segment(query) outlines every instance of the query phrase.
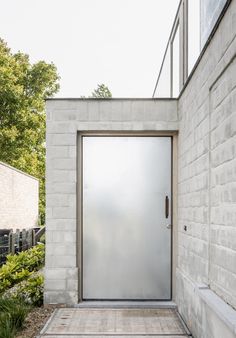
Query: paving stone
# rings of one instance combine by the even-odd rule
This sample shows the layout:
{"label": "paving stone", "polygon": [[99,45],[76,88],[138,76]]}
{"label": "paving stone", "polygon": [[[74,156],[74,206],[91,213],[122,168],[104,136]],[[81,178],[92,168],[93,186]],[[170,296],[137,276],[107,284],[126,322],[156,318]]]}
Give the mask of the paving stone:
{"label": "paving stone", "polygon": [[56,310],[51,318],[41,332],[42,337],[47,337],[48,335],[58,337],[92,337],[96,336],[101,337],[118,337],[116,336],[129,337],[146,336],[159,337],[166,335],[173,337],[187,337],[184,327],[179,319],[175,310],[171,309],[94,309],[62,308]]}

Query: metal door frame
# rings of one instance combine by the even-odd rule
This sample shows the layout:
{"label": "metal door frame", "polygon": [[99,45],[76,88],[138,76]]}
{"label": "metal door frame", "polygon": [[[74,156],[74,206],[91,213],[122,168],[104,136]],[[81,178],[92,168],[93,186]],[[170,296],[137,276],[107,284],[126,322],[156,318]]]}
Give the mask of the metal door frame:
{"label": "metal door frame", "polygon": [[[174,240],[173,241],[174,233],[174,215],[173,213],[174,209],[173,207],[176,201],[173,200],[174,194],[173,192],[174,188],[173,180],[174,164],[174,158],[177,156],[174,153],[174,144],[177,140],[177,132],[144,131],[83,131],[77,131],[77,157],[76,161],[77,181],[76,198],[77,196],[77,216],[76,214],[77,222],[77,246],[76,261],[79,272],[78,284],[78,301],[80,302],[84,301],[83,296],[83,137],[152,137],[171,137],[171,203],[170,207],[171,213],[171,241],[170,246],[171,250],[170,255],[170,299],[165,300],[161,299],[160,301],[169,301],[173,299],[173,262],[175,257],[173,248]],[[125,300],[118,300],[121,301],[129,301],[129,299]],[[141,300],[131,300],[134,302]],[[114,302],[115,300],[109,300]],[[157,299],[152,301],[158,301]],[[176,149],[176,143],[175,146]]]}

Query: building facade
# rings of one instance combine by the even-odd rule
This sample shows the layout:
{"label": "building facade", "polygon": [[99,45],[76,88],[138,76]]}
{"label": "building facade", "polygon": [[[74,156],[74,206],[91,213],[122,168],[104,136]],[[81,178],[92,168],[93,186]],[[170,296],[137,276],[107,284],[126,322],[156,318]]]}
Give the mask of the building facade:
{"label": "building facade", "polygon": [[[87,300],[105,299],[175,301],[178,310],[194,337],[235,337],[236,331],[236,125],[236,0],[228,1],[201,1],[198,52],[191,49],[191,28],[189,23],[192,1],[181,1],[152,99],[56,99],[47,101],[47,229],[45,302],[73,304]],[[211,12],[211,20],[203,19]]]}
{"label": "building facade", "polygon": [[36,227],[38,226],[38,210],[39,188],[39,183],[38,179],[23,172],[0,161],[0,229],[26,229]]}

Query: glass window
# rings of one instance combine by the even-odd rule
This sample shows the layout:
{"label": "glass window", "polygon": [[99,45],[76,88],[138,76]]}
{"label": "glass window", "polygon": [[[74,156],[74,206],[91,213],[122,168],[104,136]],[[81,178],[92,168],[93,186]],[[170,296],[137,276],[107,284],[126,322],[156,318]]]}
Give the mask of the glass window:
{"label": "glass window", "polygon": [[188,75],[190,74],[200,54],[200,0],[188,0]]}
{"label": "glass window", "polygon": [[178,25],[173,39],[172,46],[172,97],[178,97],[179,93],[179,84],[180,80],[179,67],[179,59],[180,61],[179,52],[179,43],[180,45],[179,38],[179,25]]}
{"label": "glass window", "polygon": [[228,0],[181,0],[177,14],[173,25],[168,43],[168,48],[165,54],[163,63],[154,92],[153,97],[178,97],[180,91],[194,67],[203,47],[206,43],[208,38],[222,11]]}
{"label": "glass window", "polygon": [[[217,20],[227,1],[228,0],[201,0],[201,7],[200,5],[201,11],[201,46],[203,49],[203,47],[207,40]],[[196,0],[192,0],[193,3]],[[191,0],[188,1],[191,2]]]}
{"label": "glass window", "polygon": [[157,87],[155,93],[155,97],[170,97],[171,93],[171,87],[170,82],[171,78],[170,65],[171,65],[170,60],[170,45],[169,45],[166,53],[163,65],[161,71],[160,76]]}

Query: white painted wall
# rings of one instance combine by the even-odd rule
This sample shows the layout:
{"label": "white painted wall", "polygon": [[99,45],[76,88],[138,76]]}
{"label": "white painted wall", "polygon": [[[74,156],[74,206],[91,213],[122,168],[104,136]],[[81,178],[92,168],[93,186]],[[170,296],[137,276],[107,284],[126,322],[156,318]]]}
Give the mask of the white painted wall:
{"label": "white painted wall", "polygon": [[33,177],[22,172],[4,163],[0,162],[0,229],[25,229],[34,227],[38,225],[38,198],[39,184],[38,180]]}

